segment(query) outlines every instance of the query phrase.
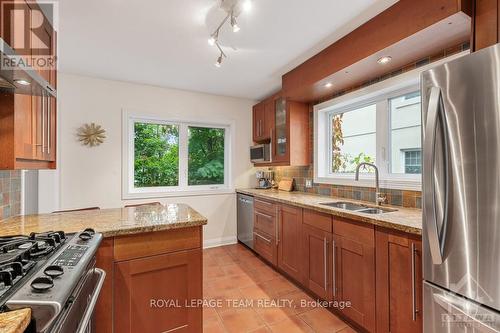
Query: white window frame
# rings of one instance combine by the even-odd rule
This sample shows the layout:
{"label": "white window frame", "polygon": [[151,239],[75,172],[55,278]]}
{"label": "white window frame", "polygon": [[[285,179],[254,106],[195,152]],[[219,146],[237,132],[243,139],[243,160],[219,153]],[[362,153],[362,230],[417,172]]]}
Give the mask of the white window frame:
{"label": "white window frame", "polygon": [[[146,116],[142,114],[123,111],[122,166],[122,199],[136,199],[162,197],[172,197],[206,195],[223,194],[234,193],[234,188],[232,182],[232,148],[234,145],[234,137],[233,133],[234,121],[194,121],[186,119],[167,119],[156,116]],[[137,188],[134,184],[134,161],[135,157],[134,140],[134,124],[138,122],[179,126],[179,186],[173,186],[145,187]],[[204,185],[188,185],[188,127],[199,127],[218,128],[225,129],[224,168],[224,184]]]}
{"label": "white window frame", "polygon": [[375,179],[374,173],[365,173],[361,175],[359,181],[354,181],[354,173],[331,173],[331,151],[330,147],[331,129],[330,117],[334,112],[342,113],[371,104],[376,104],[377,111],[376,120],[376,163],[379,169],[380,186],[384,188],[421,191],[421,175],[411,174],[399,174],[390,172],[390,149],[391,145],[390,138],[390,118],[389,99],[420,90],[420,74],[433,67],[468,54],[468,52],[462,52],[455,55],[369,86],[351,93],[346,94],[314,106],[314,182],[318,183],[365,187],[374,187]]}

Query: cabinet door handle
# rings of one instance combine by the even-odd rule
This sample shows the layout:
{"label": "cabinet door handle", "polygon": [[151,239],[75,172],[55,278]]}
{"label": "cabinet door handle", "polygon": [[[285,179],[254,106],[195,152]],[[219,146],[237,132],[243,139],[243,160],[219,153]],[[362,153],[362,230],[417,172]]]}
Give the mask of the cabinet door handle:
{"label": "cabinet door handle", "polygon": [[267,238],[263,236],[258,233],[254,232],[254,234],[258,237],[262,239],[268,243],[270,244],[272,241],[272,240]]}
{"label": "cabinet door handle", "polygon": [[416,276],[415,278],[416,270],[416,264],[415,255],[417,251],[416,248],[415,243],[411,242],[411,263],[412,267],[411,271],[412,277],[412,317],[413,321],[417,321],[417,314],[419,310],[417,309],[416,298]]}
{"label": "cabinet door handle", "polygon": [[51,150],[51,103],[50,96],[48,96],[47,99],[47,152],[50,156]]}
{"label": "cabinet door handle", "polygon": [[281,219],[281,208],[278,207],[277,210],[277,215],[278,217],[276,223],[276,245],[277,247],[280,241],[280,239],[279,226],[281,222],[282,224]]}
{"label": "cabinet door handle", "polygon": [[255,203],[256,202],[260,204],[263,204],[268,206],[272,206],[274,204],[266,201],[262,201],[258,199],[255,199]]}
{"label": "cabinet door handle", "polygon": [[255,211],[255,214],[258,215],[262,216],[269,219],[273,219],[274,218],[270,215],[264,213],[258,212],[260,211]]}
{"label": "cabinet door handle", "polygon": [[332,240],[332,282],[333,286],[332,287],[333,291],[333,295],[334,299],[337,295],[336,294],[337,289],[336,284],[336,245],[334,240]]}
{"label": "cabinet door handle", "polygon": [[324,241],[324,287],[325,293],[327,290],[327,275],[328,271],[327,256],[327,252],[328,242],[325,236]]}
{"label": "cabinet door handle", "polygon": [[42,105],[42,124],[41,128],[42,132],[42,153],[45,153],[45,127],[46,129],[45,122],[45,94],[42,90],[42,99],[41,97]]}

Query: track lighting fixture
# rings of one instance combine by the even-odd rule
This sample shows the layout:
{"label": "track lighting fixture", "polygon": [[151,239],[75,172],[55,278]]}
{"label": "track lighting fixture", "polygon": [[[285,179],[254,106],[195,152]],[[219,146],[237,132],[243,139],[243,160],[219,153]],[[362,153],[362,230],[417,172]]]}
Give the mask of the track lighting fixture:
{"label": "track lighting fixture", "polygon": [[210,36],[208,40],[208,44],[212,46],[217,46],[220,52],[220,54],[215,64],[216,67],[221,67],[223,59],[227,57],[225,53],[222,50],[219,43],[219,33],[223,25],[229,20],[233,32],[240,32],[240,27],[237,22],[237,18],[239,14],[243,11],[249,11],[252,5],[252,0],[220,0],[220,8],[224,10],[227,14],[215,30]]}

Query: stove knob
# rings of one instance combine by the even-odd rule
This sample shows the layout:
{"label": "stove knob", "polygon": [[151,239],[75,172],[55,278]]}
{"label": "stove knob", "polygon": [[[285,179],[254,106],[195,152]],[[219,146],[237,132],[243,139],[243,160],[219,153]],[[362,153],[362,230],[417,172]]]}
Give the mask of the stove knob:
{"label": "stove knob", "polygon": [[81,232],[78,237],[82,240],[85,241],[87,241],[91,239],[92,238],[92,234],[87,231],[83,231],[85,232]]}
{"label": "stove knob", "polygon": [[87,228],[83,231],[86,232],[90,233],[89,234],[93,235],[95,234],[95,230],[91,228]]}
{"label": "stove knob", "polygon": [[51,265],[44,269],[44,274],[52,278],[60,276],[64,274],[64,272],[63,267],[56,265]]}
{"label": "stove knob", "polygon": [[39,276],[41,277],[36,277],[31,283],[31,287],[36,291],[37,291],[41,292],[46,291],[53,287],[54,285],[52,278],[47,276]]}

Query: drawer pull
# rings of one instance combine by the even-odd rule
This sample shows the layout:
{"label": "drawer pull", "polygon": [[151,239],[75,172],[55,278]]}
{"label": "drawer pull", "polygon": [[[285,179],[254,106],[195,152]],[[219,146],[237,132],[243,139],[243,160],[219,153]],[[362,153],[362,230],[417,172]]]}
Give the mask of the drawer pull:
{"label": "drawer pull", "polygon": [[265,241],[270,244],[272,243],[272,240],[263,236],[258,233],[254,232],[255,235]]}
{"label": "drawer pull", "polygon": [[266,218],[273,219],[273,216],[257,211],[255,211],[255,214],[262,216]]}
{"label": "drawer pull", "polygon": [[266,201],[262,201],[257,199],[255,201],[260,204],[269,205],[267,206],[271,206],[274,204]]}

